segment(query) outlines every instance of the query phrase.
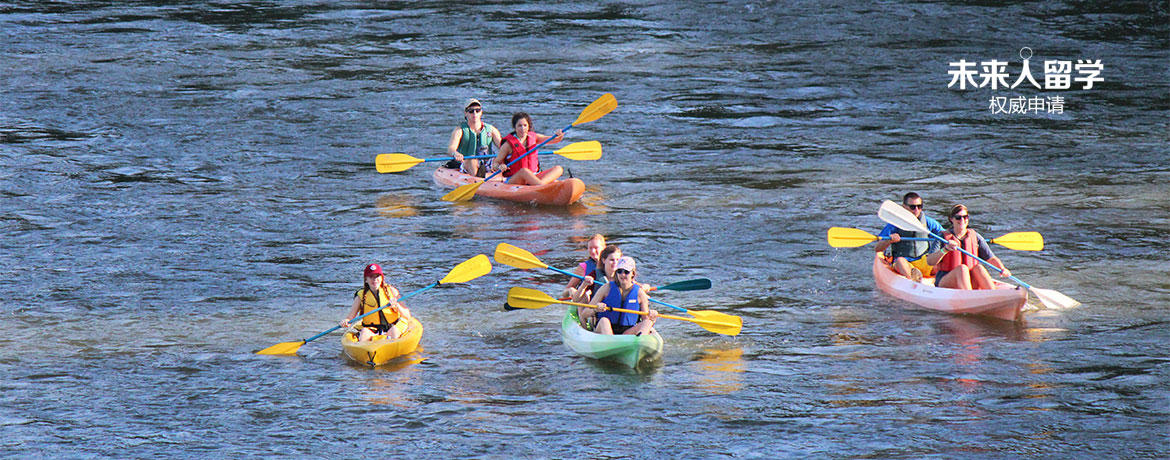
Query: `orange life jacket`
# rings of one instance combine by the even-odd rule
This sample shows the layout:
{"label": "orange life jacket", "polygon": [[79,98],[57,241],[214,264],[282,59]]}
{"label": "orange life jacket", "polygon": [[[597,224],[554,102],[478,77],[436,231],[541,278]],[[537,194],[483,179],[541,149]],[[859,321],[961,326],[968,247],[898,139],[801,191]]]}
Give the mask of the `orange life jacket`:
{"label": "orange life jacket", "polygon": [[[980,263],[974,258],[959,251],[953,251],[944,255],[942,259],[936,265],[936,270],[949,272],[963,265],[973,268]],[[949,241],[957,242],[961,248],[972,254],[978,254],[978,235],[973,229],[968,229],[965,237],[961,240],[949,231],[944,231],[943,236]]]}
{"label": "orange life jacket", "polygon": [[[391,302],[392,298],[387,285],[383,283],[379,292],[369,290],[368,286],[364,286],[354,296],[361,296],[362,302],[361,310],[358,315],[363,315],[379,308],[387,306]],[[379,313],[364,317],[362,321],[364,327],[377,327],[381,325],[389,326],[397,322],[400,316],[398,309],[395,307],[390,307],[379,311]]]}

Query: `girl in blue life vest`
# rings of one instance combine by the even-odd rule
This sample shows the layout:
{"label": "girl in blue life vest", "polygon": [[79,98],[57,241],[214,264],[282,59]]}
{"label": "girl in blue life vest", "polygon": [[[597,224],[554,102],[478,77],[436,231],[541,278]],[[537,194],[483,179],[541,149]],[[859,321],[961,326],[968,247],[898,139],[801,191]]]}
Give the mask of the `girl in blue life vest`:
{"label": "girl in blue life vest", "polygon": [[358,316],[377,310],[379,312],[363,317],[357,341],[368,341],[379,335],[384,336],[388,339],[393,340],[403,335],[409,326],[411,316],[409,310],[403,305],[398,303],[397,298],[401,296],[397,289],[385,283],[382,268],[377,264],[371,263],[364,270],[364,286],[356,292],[353,305],[346,317],[340,324],[342,328],[349,328],[351,320]]}
{"label": "girl in blue life vest", "polygon": [[[647,333],[656,334],[653,326],[658,316],[658,311],[649,309],[647,293],[635,282],[636,270],[635,260],[630,257],[621,257],[614,267],[615,280],[608,283],[597,291],[590,303],[599,307],[596,314],[597,323],[593,331],[600,334],[613,335],[617,334],[636,335]],[[646,312],[646,316],[614,311],[609,308],[618,308]]]}
{"label": "girl in blue life vest", "polygon": [[601,254],[606,248],[605,238],[600,234],[594,234],[587,242],[587,259],[574,270],[575,274],[584,277],[584,279],[574,277],[570,279],[561,297],[568,297],[572,302],[587,303],[591,298],[596,289],[593,280],[602,280],[604,276]]}
{"label": "girl in blue life vest", "polygon": [[[509,184],[524,185],[542,185],[554,181],[563,174],[563,169],[559,166],[555,166],[546,171],[541,171],[537,152],[524,156],[531,148],[547,140],[549,145],[560,142],[564,135],[562,131],[558,129],[553,136],[542,135],[532,131],[534,127],[530,116],[523,112],[513,114],[512,121],[514,131],[502,139],[500,150],[492,164],[492,169],[503,169],[503,175]],[[508,166],[513,160],[524,157],[515,164]]]}

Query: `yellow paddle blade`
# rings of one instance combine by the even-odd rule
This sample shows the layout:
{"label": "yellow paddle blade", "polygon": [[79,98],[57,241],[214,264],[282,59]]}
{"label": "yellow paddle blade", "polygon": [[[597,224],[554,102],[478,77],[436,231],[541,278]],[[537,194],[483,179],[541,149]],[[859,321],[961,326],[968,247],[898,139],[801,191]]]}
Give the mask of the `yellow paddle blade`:
{"label": "yellow paddle blade", "polygon": [[831,247],[840,248],[860,247],[874,241],[878,240],[878,237],[860,229],[852,228],[833,227],[828,230],[827,240]]}
{"label": "yellow paddle blade", "polygon": [[446,201],[453,202],[467,201],[474,197],[476,192],[481,185],[485,182],[481,181],[475,183],[463,185],[443,196],[442,199]]}
{"label": "yellow paddle blade", "polygon": [[490,273],[492,266],[487,256],[483,254],[479,254],[461,263],[452,269],[443,279],[438,284],[461,283],[469,281]]}
{"label": "yellow paddle blade", "polygon": [[556,303],[564,303],[576,305],[576,303],[560,301],[538,290],[518,287],[514,287],[509,290],[507,302],[512,307],[528,309],[538,309]]}
{"label": "yellow paddle blade", "polygon": [[615,97],[611,93],[607,93],[600,97],[584,109],[576,120],[571,124],[574,126],[596,120],[609,113],[617,107],[617,102]]}
{"label": "yellow paddle blade", "polygon": [[[711,320],[704,320],[696,318],[689,318],[670,315],[659,314],[659,318],[666,318],[696,323],[706,330],[720,334],[732,336],[738,335],[741,331],[742,323],[717,321]],[[637,312],[623,309],[613,309],[616,311],[622,311],[630,313],[645,314],[641,312]]]}
{"label": "yellow paddle blade", "polygon": [[572,160],[596,160],[602,157],[602,148],[600,142],[596,141],[587,141],[574,143],[555,151],[553,153]]}
{"label": "yellow paddle blade", "polygon": [[1056,310],[1060,310],[1074,308],[1082,304],[1081,303],[1059,292],[1054,290],[1031,287],[1029,290],[1048,308]]}
{"label": "yellow paddle blade", "polygon": [[1041,234],[1037,232],[1014,232],[989,240],[990,242],[998,244],[1013,250],[1032,251],[1041,251],[1044,245],[1043,238]]}
{"label": "yellow paddle blade", "polygon": [[300,347],[307,342],[303,340],[297,340],[299,341],[284,342],[274,345],[256,352],[256,354],[271,355],[289,355],[296,354]]}
{"label": "yellow paddle blade", "polygon": [[390,154],[377,154],[375,162],[378,173],[391,173],[404,171],[424,161],[423,159],[419,159],[402,153],[394,153]]}
{"label": "yellow paddle blade", "polygon": [[700,320],[729,325],[733,325],[738,327],[742,327],[742,318],[738,316],[711,310],[688,310],[687,313]]}
{"label": "yellow paddle blade", "polygon": [[500,243],[497,247],[494,256],[496,262],[522,269],[547,268],[550,267],[541,261],[531,253],[521,248],[505,243]]}

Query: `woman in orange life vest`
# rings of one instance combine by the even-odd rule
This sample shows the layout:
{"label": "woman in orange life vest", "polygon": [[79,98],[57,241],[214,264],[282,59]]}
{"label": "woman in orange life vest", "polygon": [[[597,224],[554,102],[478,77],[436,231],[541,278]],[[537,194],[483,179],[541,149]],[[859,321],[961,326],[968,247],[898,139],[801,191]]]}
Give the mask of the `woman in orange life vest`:
{"label": "woman in orange life vest", "polygon": [[[574,273],[584,277],[583,280],[575,277],[570,279],[561,297],[569,297],[572,301],[584,303],[590,301],[589,297],[596,289],[578,289],[578,286],[593,286],[593,279],[600,279],[603,271],[599,271],[603,266],[601,256],[602,251],[606,250],[606,242],[604,236],[600,234],[594,234],[587,242],[587,252],[588,258],[575,269]],[[584,295],[587,291],[589,295]]]}
{"label": "woman in orange life vest", "polygon": [[548,170],[540,171],[538,153],[534,152],[510,167],[506,165],[526,153],[531,148],[547,140],[552,144],[560,142],[563,138],[563,131],[558,129],[553,137],[539,134],[532,131],[533,125],[530,116],[523,112],[518,112],[512,116],[513,132],[503,138],[500,150],[492,164],[492,169],[504,169],[503,173],[508,183],[520,185],[543,185],[559,178],[564,170],[558,165]]}
{"label": "woman in orange life vest", "polygon": [[[596,314],[597,323],[593,331],[600,334],[613,335],[618,334],[631,335],[652,334],[656,333],[653,326],[658,317],[658,312],[649,308],[648,294],[635,282],[636,266],[634,259],[630,257],[623,257],[617,261],[614,270],[615,279],[598,289],[590,303],[599,307]],[[646,312],[646,316],[629,313],[611,311],[610,308],[618,308]]]}
{"label": "woman in orange life vest", "polygon": [[970,218],[967,206],[960,204],[955,204],[948,215],[952,225],[951,229],[941,235],[949,242],[940,250],[927,256],[927,263],[936,266],[935,283],[938,287],[967,290],[976,289],[994,289],[995,285],[989,272],[979,261],[958,251],[960,247],[1001,269],[1003,276],[1010,276],[1010,272],[992,251],[985,239],[975,231],[968,227]]}
{"label": "woman in orange life vest", "polygon": [[340,324],[344,329],[351,326],[350,321],[356,317],[382,307],[387,307],[379,312],[363,318],[359,334],[358,341],[367,341],[378,335],[383,335],[392,340],[396,339],[406,332],[409,326],[411,315],[407,308],[396,301],[401,294],[396,288],[385,283],[382,268],[377,264],[371,263],[364,270],[364,286],[356,292],[353,306],[344,320]]}

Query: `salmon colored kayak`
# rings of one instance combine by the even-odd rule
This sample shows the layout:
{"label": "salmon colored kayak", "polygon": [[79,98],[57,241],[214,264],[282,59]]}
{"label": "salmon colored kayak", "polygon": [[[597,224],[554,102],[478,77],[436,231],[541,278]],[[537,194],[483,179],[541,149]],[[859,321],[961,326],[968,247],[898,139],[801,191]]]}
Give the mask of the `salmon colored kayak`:
{"label": "salmon colored kayak", "polygon": [[417,348],[423,332],[423,328],[420,322],[412,316],[409,325],[404,335],[395,340],[389,340],[382,336],[375,336],[374,340],[358,342],[354,333],[348,332],[342,336],[341,343],[345,354],[354,361],[372,366],[384,364],[394,359],[414,352]]}
{"label": "salmon colored kayak", "polygon": [[916,282],[900,275],[891,268],[883,254],[876,252],[873,267],[874,278],[879,289],[895,297],[912,303],[922,308],[948,313],[987,316],[1012,321],[1022,320],[1021,310],[1027,299],[1027,290],[1010,284],[997,282],[997,289],[989,290],[964,290],[934,287],[934,278],[923,278],[922,282]]}
{"label": "salmon colored kayak", "polygon": [[[579,200],[585,189],[585,184],[578,178],[569,178],[555,181],[542,185],[514,185],[495,180],[488,181],[477,190],[475,194],[505,200],[545,205],[564,206],[574,203]],[[458,170],[441,167],[434,172],[433,177],[436,183],[446,188],[454,189],[461,186],[478,182],[483,179],[462,173]]]}

